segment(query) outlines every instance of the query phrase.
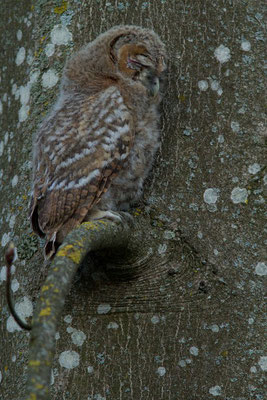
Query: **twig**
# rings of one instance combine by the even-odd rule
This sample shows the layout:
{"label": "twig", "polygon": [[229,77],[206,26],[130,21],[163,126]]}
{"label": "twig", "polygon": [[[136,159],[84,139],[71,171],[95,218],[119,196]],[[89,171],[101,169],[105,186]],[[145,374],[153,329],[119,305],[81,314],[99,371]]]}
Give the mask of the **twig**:
{"label": "twig", "polygon": [[28,378],[26,389],[26,400],[48,400],[52,366],[55,348],[55,337],[57,325],[60,319],[65,300],[76,272],[85,255],[90,251],[106,248],[126,247],[131,230],[128,218],[122,214],[122,222],[116,224],[108,220],[101,220],[94,222],[85,222],[75,229],[65,238],[64,242],[60,247],[51,265],[49,274],[41,290],[40,298],[37,303],[32,322],[32,334],[29,353]]}
{"label": "twig", "polygon": [[11,290],[11,267],[14,260],[15,253],[14,248],[14,244],[11,242],[5,254],[6,268],[7,266],[6,277],[6,294],[7,302],[10,312],[14,319],[17,323],[22,329],[30,331],[32,328],[30,325],[21,320],[21,319],[17,313],[13,304]]}

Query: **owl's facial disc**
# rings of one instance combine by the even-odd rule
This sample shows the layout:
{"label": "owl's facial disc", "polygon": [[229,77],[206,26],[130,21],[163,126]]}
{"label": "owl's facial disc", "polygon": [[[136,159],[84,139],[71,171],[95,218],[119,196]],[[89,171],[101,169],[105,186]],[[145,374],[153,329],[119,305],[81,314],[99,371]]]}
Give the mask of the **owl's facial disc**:
{"label": "owl's facial disc", "polygon": [[124,73],[131,78],[135,77],[136,72],[141,72],[144,68],[153,68],[153,62],[151,57],[145,46],[141,45],[133,44],[126,44],[121,47],[118,51],[118,62],[119,70]]}

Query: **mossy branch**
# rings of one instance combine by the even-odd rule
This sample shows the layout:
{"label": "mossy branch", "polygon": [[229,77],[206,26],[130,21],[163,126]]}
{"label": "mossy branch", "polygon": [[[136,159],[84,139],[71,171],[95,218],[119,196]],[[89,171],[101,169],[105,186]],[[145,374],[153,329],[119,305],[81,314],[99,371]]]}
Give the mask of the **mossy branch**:
{"label": "mossy branch", "polygon": [[101,220],[94,222],[85,222],[75,229],[65,238],[64,242],[60,247],[51,265],[47,279],[41,289],[40,297],[37,303],[32,322],[32,327],[29,353],[28,378],[26,389],[26,400],[45,400],[49,399],[49,390],[51,375],[51,371],[55,349],[55,336],[57,327],[63,308],[65,300],[73,280],[74,275],[83,259],[88,252],[105,248],[125,247],[127,245],[131,230],[129,218],[121,212],[122,219],[122,223],[115,223],[108,220]]}

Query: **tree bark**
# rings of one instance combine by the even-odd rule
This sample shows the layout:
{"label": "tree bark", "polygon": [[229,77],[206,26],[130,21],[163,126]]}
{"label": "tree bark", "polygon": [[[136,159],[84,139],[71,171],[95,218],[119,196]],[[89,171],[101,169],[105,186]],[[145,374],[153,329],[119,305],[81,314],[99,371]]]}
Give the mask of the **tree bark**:
{"label": "tree bark", "polygon": [[[75,278],[58,324],[56,351],[52,368],[50,391],[52,399],[96,400],[110,399],[175,400],[224,399],[232,400],[263,399],[266,358],[264,351],[263,299],[266,265],[263,245],[264,171],[264,139],[267,133],[264,126],[263,31],[263,1],[183,1],[167,0],[120,2],[114,1],[30,1],[9,2],[9,7],[1,7],[1,94],[0,98],[1,126],[0,151],[1,253],[9,240],[13,240],[17,248],[18,257],[14,264],[12,288],[18,310],[24,318],[31,314],[50,266],[43,263],[42,242],[32,234],[27,217],[27,209],[31,186],[31,160],[32,138],[39,122],[49,109],[56,97],[59,78],[66,59],[71,53],[113,25],[135,24],[153,28],[167,45],[169,57],[169,71],[162,111],[162,145],[146,187],[144,201],[140,206],[138,222],[129,251],[117,254],[103,251],[91,254]],[[0,266],[1,336],[0,397],[6,400],[23,399],[27,376],[29,333],[17,329],[8,312],[4,292],[5,266]],[[137,273],[131,276],[132,265]]]}

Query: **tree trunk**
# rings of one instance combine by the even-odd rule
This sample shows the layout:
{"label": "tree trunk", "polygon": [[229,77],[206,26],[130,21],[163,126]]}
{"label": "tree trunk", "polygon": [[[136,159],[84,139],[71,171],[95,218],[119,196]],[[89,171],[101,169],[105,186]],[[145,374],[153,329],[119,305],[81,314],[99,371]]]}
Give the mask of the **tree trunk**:
{"label": "tree trunk", "polygon": [[[0,143],[1,254],[9,240],[15,241],[18,257],[14,264],[12,288],[19,313],[25,317],[30,316],[49,266],[43,263],[42,243],[31,231],[27,217],[27,210],[31,187],[31,143],[38,124],[56,98],[57,87],[66,58],[75,50],[112,26],[120,24],[133,24],[153,28],[167,45],[169,58],[169,71],[162,111],[162,145],[151,176],[147,183],[144,200],[136,214],[139,224],[130,253],[119,255],[123,274],[117,273],[118,254],[92,254],[76,278],[69,293],[58,327],[56,352],[51,377],[51,399],[109,400],[197,400],[201,399],[260,400],[264,398],[264,374],[267,358],[264,354],[263,299],[264,281],[267,270],[263,251],[264,165],[264,84],[262,68],[264,51],[263,32],[263,1],[222,0],[217,2],[188,0],[122,1],[21,1],[1,2],[1,87],[0,108],[2,125]],[[0,272],[1,306],[1,334],[0,397],[4,400],[18,400],[24,397],[30,334],[20,330],[9,315],[4,292],[5,269],[2,265]],[[136,267],[136,276],[128,277],[127,265]]]}

